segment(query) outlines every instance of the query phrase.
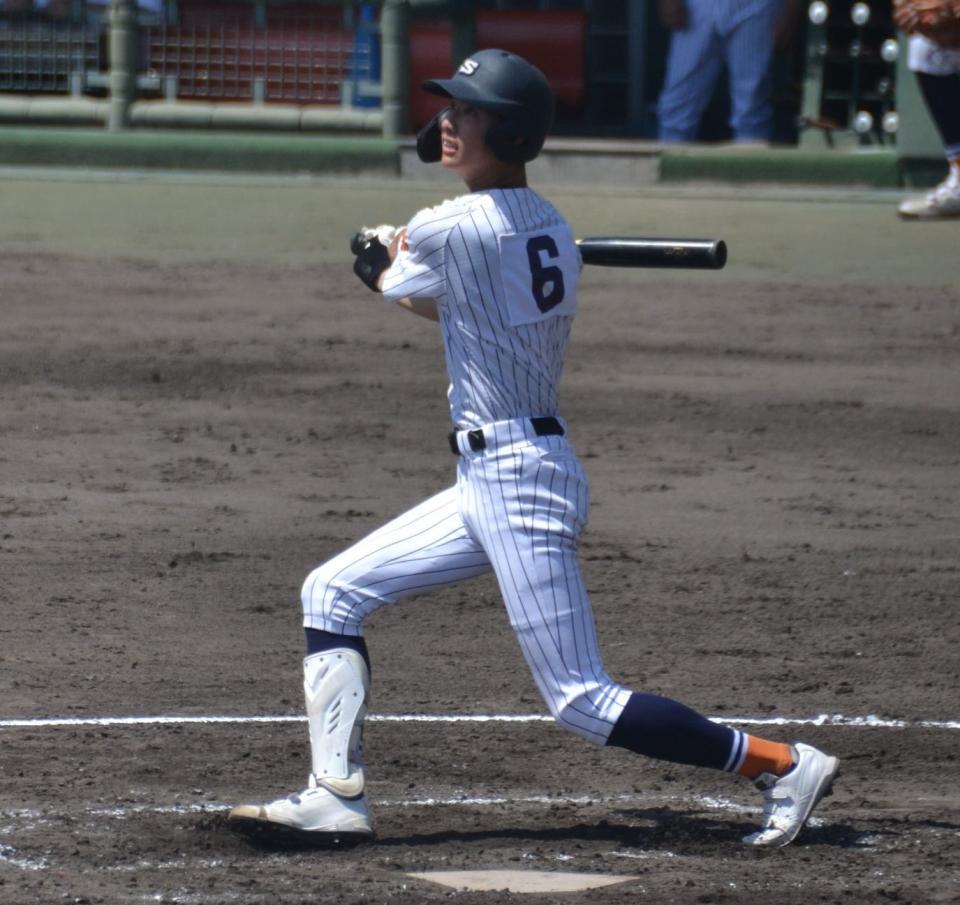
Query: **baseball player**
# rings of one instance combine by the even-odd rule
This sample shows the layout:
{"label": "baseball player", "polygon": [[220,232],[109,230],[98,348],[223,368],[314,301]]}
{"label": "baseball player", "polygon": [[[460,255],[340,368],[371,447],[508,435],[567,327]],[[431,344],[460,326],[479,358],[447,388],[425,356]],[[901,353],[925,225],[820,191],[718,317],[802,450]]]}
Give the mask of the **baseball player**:
{"label": "baseball player", "polygon": [[908,35],[908,68],[915,73],[925,104],[942,138],[948,170],[947,177],[931,191],[922,196],[907,198],[899,205],[898,214],[904,220],[930,220],[960,217],[960,0],[920,1],[898,0],[894,6],[895,21]]}
{"label": "baseball player", "polygon": [[425,162],[439,162],[462,177],[468,193],[419,212],[403,230],[368,232],[356,246],[355,273],[386,301],[440,324],[450,381],[449,398],[454,429],[448,438],[457,465],[455,484],[390,522],[310,573],[301,590],[307,646],[304,681],[312,759],[308,789],[282,800],[233,808],[228,819],[240,828],[295,837],[310,845],[372,836],[362,753],[362,729],[369,688],[369,658],[362,634],[364,620],[378,609],[422,592],[494,570],[520,648],[552,715],[560,725],[594,744],[624,747],[650,757],[739,773],[757,782],[764,794],[763,825],[745,840],[755,845],[780,846],[794,838],[837,775],[838,760],[807,745],[767,741],[715,723],[669,698],[631,691],[608,677],[599,653],[592,612],[577,561],[577,542],[587,520],[588,484],[559,414],[558,385],[577,300],[581,261],[570,226],[548,201],[527,186],[525,164],[538,155],[552,119],[553,96],[541,72],[518,56],[499,50],[483,50],[466,59],[451,78],[428,81],[423,87],[451,102],[418,136],[418,152]]}

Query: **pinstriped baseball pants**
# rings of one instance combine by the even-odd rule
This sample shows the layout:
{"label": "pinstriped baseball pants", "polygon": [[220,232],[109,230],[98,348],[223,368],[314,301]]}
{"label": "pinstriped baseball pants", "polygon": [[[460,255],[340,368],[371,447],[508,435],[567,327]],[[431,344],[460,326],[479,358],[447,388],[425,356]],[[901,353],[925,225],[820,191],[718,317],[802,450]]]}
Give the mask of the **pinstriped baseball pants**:
{"label": "pinstriped baseball pants", "polygon": [[631,694],[628,689],[613,682],[602,667],[591,608],[577,563],[577,542],[587,520],[588,488],[582,468],[565,436],[537,436],[526,418],[484,426],[485,450],[473,451],[462,433],[456,484],[404,513],[313,571],[303,585],[304,626],[343,635],[360,636],[364,619],[379,608],[429,590],[494,570],[509,618],[541,694],[558,724],[596,744],[604,745]]}

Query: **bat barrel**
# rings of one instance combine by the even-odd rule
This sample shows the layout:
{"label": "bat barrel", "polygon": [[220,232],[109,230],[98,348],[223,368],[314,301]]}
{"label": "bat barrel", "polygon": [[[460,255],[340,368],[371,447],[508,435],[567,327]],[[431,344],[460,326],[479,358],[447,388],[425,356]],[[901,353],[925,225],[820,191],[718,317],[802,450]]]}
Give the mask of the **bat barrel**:
{"label": "bat barrel", "polygon": [[724,268],[727,258],[727,249],[724,241],[717,239],[688,239],[625,237],[589,237],[578,241],[584,263],[603,266],[654,268],[710,269],[717,270]]}

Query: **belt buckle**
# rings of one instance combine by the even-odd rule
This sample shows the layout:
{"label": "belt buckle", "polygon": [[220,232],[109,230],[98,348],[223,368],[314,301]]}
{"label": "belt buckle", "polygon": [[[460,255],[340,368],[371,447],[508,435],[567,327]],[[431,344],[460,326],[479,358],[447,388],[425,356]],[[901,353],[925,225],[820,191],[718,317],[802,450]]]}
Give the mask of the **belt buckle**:
{"label": "belt buckle", "polygon": [[482,429],[475,429],[467,432],[467,437],[471,450],[478,452],[484,450],[486,447],[485,437]]}
{"label": "belt buckle", "polygon": [[482,429],[475,429],[467,431],[461,431],[456,429],[448,433],[448,440],[450,448],[453,454],[460,455],[461,453],[458,442],[458,437],[461,433],[465,433],[469,445],[472,451],[477,452],[486,449],[486,441]]}

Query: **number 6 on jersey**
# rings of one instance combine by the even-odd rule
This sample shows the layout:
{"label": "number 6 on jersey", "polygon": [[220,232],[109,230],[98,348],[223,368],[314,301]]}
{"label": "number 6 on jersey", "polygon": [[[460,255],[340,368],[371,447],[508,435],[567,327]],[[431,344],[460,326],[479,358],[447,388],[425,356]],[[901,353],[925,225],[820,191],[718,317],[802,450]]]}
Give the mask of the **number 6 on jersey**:
{"label": "number 6 on jersey", "polygon": [[[526,249],[531,271],[533,295],[541,312],[547,312],[562,302],[564,295],[564,285],[563,274],[560,268],[554,265],[550,266],[543,264],[543,252],[550,259],[556,259],[560,256],[555,242],[549,234],[535,236],[527,241]],[[547,286],[551,287],[548,292],[545,291]]]}
{"label": "number 6 on jersey", "polygon": [[580,272],[580,261],[574,238],[569,229],[558,227],[537,232],[501,236],[499,241],[502,259],[503,296],[508,321],[514,327],[531,324],[552,316],[572,316],[576,310],[576,289]]}

